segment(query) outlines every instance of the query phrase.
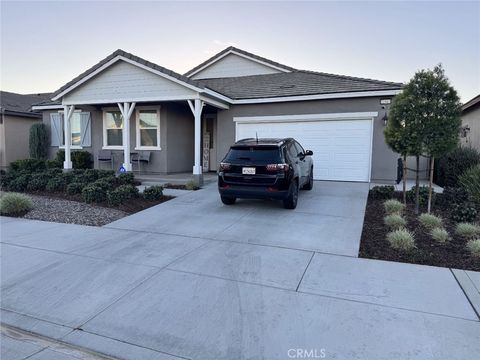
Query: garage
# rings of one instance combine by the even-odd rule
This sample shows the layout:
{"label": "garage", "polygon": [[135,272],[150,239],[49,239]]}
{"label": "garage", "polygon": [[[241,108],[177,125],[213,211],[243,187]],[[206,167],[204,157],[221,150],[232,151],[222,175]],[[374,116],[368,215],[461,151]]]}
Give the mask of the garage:
{"label": "garage", "polygon": [[370,177],[372,146],[372,133],[373,119],[376,113],[361,113],[358,114],[330,114],[287,116],[245,117],[234,118],[236,125],[236,140],[258,136],[262,138],[271,138],[292,137],[299,141],[306,149],[313,151],[314,169],[314,179],[320,180],[369,182]]}

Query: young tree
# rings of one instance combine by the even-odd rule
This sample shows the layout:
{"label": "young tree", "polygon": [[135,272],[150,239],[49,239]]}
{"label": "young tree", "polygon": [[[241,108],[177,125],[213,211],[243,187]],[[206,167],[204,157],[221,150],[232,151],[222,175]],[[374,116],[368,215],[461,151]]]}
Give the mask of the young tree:
{"label": "young tree", "polygon": [[450,84],[441,65],[437,65],[432,71],[427,71],[422,74],[423,80],[423,98],[422,98],[424,105],[422,109],[426,124],[426,131],[423,138],[425,152],[430,158],[429,190],[428,207],[428,213],[431,209],[433,176],[434,172],[434,159],[444,155],[458,146],[461,123],[461,103],[456,91]]}
{"label": "young tree", "polygon": [[29,153],[31,158],[36,159],[46,159],[48,155],[49,136],[48,131],[45,124],[39,122],[32,125],[30,129],[29,140]]}
{"label": "young tree", "polygon": [[[440,64],[432,70],[420,70],[414,76],[405,86],[401,94],[394,98],[390,112],[389,120],[385,133],[387,144],[395,151],[405,156],[416,156],[416,177],[415,210],[418,215],[419,209],[419,168],[420,156],[427,155],[436,157],[450,150],[457,144],[460,125],[460,105],[458,97],[455,91],[450,85]],[[433,164],[430,170],[430,185],[429,208],[430,210],[433,169]]]}

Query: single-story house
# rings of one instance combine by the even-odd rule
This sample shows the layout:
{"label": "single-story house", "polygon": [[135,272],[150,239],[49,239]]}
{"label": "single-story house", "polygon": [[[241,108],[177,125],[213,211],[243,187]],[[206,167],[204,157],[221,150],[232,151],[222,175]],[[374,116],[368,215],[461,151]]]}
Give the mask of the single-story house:
{"label": "single-story house", "polygon": [[[314,178],[324,180],[393,182],[397,177],[397,156],[385,144],[383,133],[391,100],[403,88],[401,83],[353,77],[319,72],[299,70],[233,47],[229,47],[182,75],[121,50],[116,51],[57,90],[48,101],[36,104],[33,108],[43,112],[43,121],[51,128],[52,142],[52,155],[60,148],[65,148],[67,154],[64,168],[71,168],[69,152],[76,149],[88,150],[94,155],[95,167],[134,170],[139,158],[145,160],[140,166],[143,172],[160,173],[192,172],[200,180],[204,171],[215,171],[231,144],[243,137],[295,137],[305,148],[314,151]],[[108,160],[111,154],[113,165],[99,160]]]}
{"label": "single-story house", "polygon": [[470,146],[480,150],[480,95],[478,95],[466,103],[462,107],[462,121],[461,140],[462,146]]}
{"label": "single-story house", "polygon": [[11,92],[0,91],[0,110],[1,114],[0,123],[0,168],[6,168],[10,162],[29,157],[29,130],[32,124],[42,120],[42,114],[38,112],[32,112],[31,107],[32,104],[40,101],[49,99],[52,94],[29,94],[25,95]]}

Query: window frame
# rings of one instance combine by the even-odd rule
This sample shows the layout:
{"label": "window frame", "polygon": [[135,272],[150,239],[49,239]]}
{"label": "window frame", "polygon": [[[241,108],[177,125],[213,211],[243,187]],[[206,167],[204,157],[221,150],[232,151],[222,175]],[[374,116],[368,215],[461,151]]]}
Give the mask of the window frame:
{"label": "window frame", "polygon": [[[65,125],[64,114],[64,110],[59,110],[58,113],[63,115],[62,118],[62,135],[63,145],[59,145],[58,149],[65,149]],[[82,141],[81,137],[80,139],[80,145],[76,145],[70,144],[70,149],[75,150],[79,150],[83,149],[83,146],[81,145]],[[81,109],[75,109],[74,112],[79,114],[83,112]],[[71,140],[73,138],[72,135],[72,127],[70,123]]]}
{"label": "window frame", "polygon": [[[160,144],[161,136],[161,129],[160,131],[161,123],[160,110],[160,106],[142,106],[135,109],[136,125],[135,124],[136,139],[136,143],[135,150],[161,150],[161,142]],[[141,146],[141,137],[140,130],[142,130],[140,127],[140,112],[144,110],[155,110],[157,115],[157,146]]]}
{"label": "window frame", "polygon": [[124,120],[125,121],[122,114],[122,145],[108,145],[107,140],[108,139],[107,134],[107,130],[108,130],[106,126],[107,119],[106,114],[109,112],[117,112],[121,113],[120,109],[112,107],[113,108],[103,108],[102,110],[102,114],[103,122],[102,120],[103,134],[103,140],[102,149],[107,150],[122,150],[124,149],[123,138],[124,137],[123,132],[125,128]]}

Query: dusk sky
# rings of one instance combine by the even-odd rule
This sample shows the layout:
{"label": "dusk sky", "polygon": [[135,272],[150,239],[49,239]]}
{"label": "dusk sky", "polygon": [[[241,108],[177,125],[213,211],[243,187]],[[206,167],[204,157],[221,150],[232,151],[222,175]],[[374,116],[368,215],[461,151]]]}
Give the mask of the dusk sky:
{"label": "dusk sky", "polygon": [[23,93],[48,92],[54,91],[79,74],[119,48],[180,73],[185,72],[227,46],[232,45],[296,68],[400,82],[408,81],[417,69],[433,68],[438,62],[443,64],[447,75],[464,102],[480,93],[480,2],[391,2],[319,2],[135,2],[73,1],[41,2],[1,1],[1,90]]}

